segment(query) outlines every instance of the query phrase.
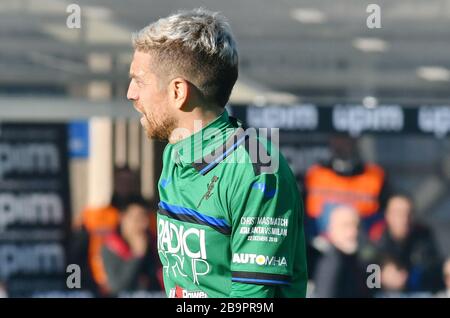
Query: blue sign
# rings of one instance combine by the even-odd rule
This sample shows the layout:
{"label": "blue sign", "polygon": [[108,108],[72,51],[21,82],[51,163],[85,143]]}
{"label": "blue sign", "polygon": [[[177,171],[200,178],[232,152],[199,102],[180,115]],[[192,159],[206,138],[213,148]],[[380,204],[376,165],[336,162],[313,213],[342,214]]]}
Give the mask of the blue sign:
{"label": "blue sign", "polygon": [[69,154],[70,158],[86,159],[89,155],[89,123],[86,121],[74,121],[69,123],[68,128],[69,134],[68,132],[69,144]]}

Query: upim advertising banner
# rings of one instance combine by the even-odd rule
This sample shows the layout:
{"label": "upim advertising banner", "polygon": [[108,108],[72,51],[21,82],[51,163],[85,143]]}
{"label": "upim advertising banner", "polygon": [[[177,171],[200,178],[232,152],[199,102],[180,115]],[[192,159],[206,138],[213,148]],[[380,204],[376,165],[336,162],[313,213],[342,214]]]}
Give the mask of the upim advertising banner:
{"label": "upim advertising banner", "polygon": [[65,277],[67,242],[70,226],[70,203],[68,173],[67,128],[65,124],[0,123],[0,282],[6,287],[9,297],[28,297],[40,292],[65,289]]}

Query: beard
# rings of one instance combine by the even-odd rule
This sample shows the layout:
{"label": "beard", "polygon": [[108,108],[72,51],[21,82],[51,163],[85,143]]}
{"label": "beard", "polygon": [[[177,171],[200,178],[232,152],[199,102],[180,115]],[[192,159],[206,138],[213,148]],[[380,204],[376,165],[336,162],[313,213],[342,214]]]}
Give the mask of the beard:
{"label": "beard", "polygon": [[152,116],[148,116],[147,114],[143,114],[143,119],[145,120],[145,124],[141,122],[143,125],[146,132],[148,138],[157,140],[162,141],[168,141],[170,136],[173,131],[177,127],[177,123],[175,119],[170,117],[166,114],[161,117],[161,118],[157,120]]}

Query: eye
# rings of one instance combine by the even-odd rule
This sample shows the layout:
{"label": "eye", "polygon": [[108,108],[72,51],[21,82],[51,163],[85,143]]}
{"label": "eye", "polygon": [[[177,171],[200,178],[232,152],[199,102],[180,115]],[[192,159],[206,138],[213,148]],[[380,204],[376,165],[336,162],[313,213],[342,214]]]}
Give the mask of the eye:
{"label": "eye", "polygon": [[139,79],[137,79],[136,82],[139,87],[141,87],[145,86],[145,85],[144,81],[143,81]]}
{"label": "eye", "polygon": [[143,84],[141,80],[135,78],[131,78],[131,82],[133,85],[133,83],[140,87],[144,85]]}

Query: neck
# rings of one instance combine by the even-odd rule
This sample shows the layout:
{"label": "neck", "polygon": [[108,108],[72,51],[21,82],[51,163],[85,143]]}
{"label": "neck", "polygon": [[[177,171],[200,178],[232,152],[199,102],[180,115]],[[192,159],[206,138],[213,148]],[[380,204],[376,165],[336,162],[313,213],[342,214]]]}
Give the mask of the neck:
{"label": "neck", "polygon": [[202,107],[195,107],[193,111],[184,113],[182,114],[182,118],[179,122],[178,127],[174,129],[169,137],[169,143],[173,144],[190,136],[198,132],[222,114],[225,108],[217,107],[212,107],[206,109]]}
{"label": "neck", "polygon": [[333,157],[330,163],[332,169],[339,174],[342,175],[348,176],[358,174],[362,172],[363,171],[363,167],[361,163],[358,158],[349,159],[345,159],[337,157]]}

